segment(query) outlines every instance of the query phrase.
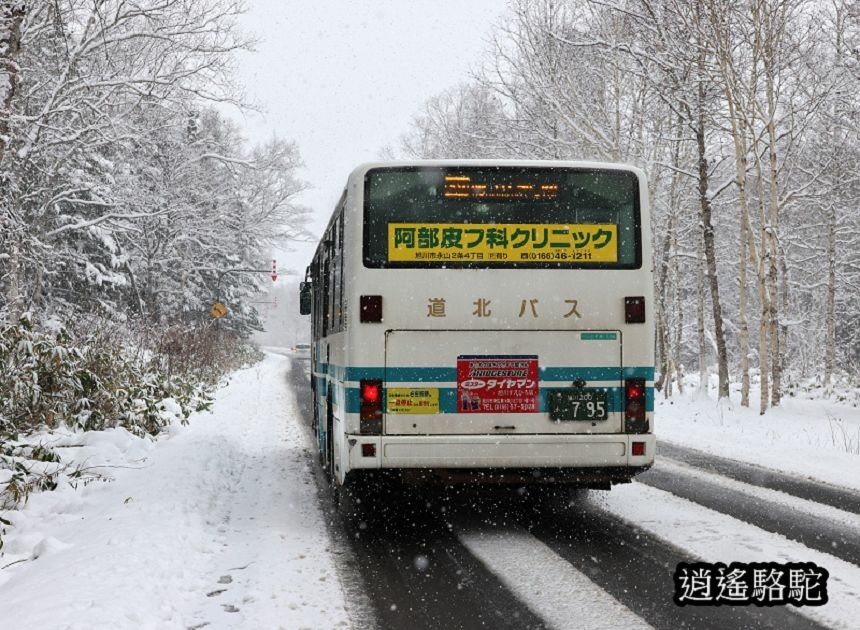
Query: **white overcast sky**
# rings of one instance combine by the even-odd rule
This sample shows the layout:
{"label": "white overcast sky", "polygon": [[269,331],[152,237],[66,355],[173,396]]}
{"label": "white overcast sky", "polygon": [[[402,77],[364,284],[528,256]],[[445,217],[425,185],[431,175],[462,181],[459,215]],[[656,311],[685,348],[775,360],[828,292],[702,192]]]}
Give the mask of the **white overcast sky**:
{"label": "white overcast sky", "polygon": [[[354,165],[379,158],[383,146],[395,143],[428,98],[466,79],[478,64],[493,25],[505,10],[505,0],[361,0],[247,0],[249,11],[242,21],[243,28],[260,38],[256,52],[241,57],[240,76],[251,98],[265,109],[265,115],[248,114],[239,120],[251,142],[264,140],[273,134],[296,141],[307,168],[301,175],[314,188],[300,200],[313,209],[317,218],[312,228],[319,236]],[[284,271],[289,267],[302,273],[316,246],[296,246],[296,251],[279,259],[279,268]]]}

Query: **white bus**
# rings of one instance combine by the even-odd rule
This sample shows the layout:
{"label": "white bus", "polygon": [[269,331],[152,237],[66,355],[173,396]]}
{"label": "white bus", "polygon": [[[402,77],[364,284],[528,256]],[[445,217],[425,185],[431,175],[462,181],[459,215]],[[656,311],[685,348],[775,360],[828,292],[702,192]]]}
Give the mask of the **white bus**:
{"label": "white bus", "polygon": [[589,162],[499,161],[444,161],[368,163],[353,170],[301,286],[301,312],[312,315],[312,378],[314,422],[320,458],[335,487],[362,480],[369,471],[390,471],[406,481],[436,481],[446,484],[478,481],[517,484],[556,484],[607,489],[652,466],[655,453],[653,416],[654,328],[649,207],[644,173],[631,166]]}

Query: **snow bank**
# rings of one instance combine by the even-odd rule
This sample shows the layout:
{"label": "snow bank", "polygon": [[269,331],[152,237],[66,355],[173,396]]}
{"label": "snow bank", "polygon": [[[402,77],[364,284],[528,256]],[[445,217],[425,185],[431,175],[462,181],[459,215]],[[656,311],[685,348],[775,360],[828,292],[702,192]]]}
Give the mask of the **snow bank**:
{"label": "snow bank", "polygon": [[[738,460],[860,491],[860,410],[848,398],[844,402],[822,399],[784,398],[780,407],[772,408],[764,415],[759,415],[756,409],[740,407],[738,396],[734,394],[730,402],[696,398],[695,392],[664,399],[658,392],[655,404],[655,425],[658,443],[662,440],[732,459]],[[750,399],[757,400],[758,392],[753,392]],[[694,392],[694,388],[689,386],[687,392]]]}
{"label": "snow bank", "polygon": [[[138,438],[123,429],[77,435],[64,431],[39,437],[64,453],[73,452],[75,460],[113,479],[114,483],[81,483],[76,491],[64,484],[55,491],[33,495],[25,509],[3,515],[15,525],[9,531],[0,570],[3,628],[178,628],[200,627],[333,628],[349,625],[346,610],[318,502],[292,393],[288,390],[287,361],[269,356],[262,364],[237,373],[229,386],[219,391],[212,411],[193,415],[188,427],[175,428],[155,441]],[[259,397],[262,388],[272,395]]]}

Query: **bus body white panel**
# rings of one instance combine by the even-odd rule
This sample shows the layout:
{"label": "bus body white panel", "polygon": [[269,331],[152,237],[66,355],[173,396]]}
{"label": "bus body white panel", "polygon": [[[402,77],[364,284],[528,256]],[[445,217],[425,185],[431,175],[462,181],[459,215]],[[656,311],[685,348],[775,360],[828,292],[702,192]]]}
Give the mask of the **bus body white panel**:
{"label": "bus body white panel", "polygon": [[[619,331],[444,330],[422,331],[389,330],[386,334],[385,384],[396,391],[433,394],[434,413],[392,413],[390,404],[383,430],[386,435],[411,434],[500,434],[619,433],[622,428],[622,411],[616,403],[605,414],[588,421],[551,421],[547,408],[545,392],[550,388],[571,388],[575,379],[582,388],[602,388],[611,393],[610,399],[620,399],[621,375],[621,336]],[[531,390],[516,385],[531,385],[528,378],[505,378],[510,370],[479,370],[472,390],[458,372],[458,364],[468,363],[460,357],[477,357],[471,362],[504,366],[517,361],[512,357],[531,357],[520,363],[533,365],[537,380]],[[530,412],[477,413],[470,410],[460,397],[478,396],[477,392],[492,395],[500,391],[501,406],[508,405],[505,398],[516,396],[528,406],[529,397],[533,394],[535,410]],[[512,399],[511,405],[525,404]],[[501,389],[507,382],[512,386],[508,389]],[[503,357],[495,362],[491,357]]]}
{"label": "bus body white panel", "polygon": [[[558,468],[645,467],[653,464],[656,445],[653,434],[631,436],[617,435],[531,435],[430,437],[390,436],[375,438],[368,436],[350,436],[349,466],[353,469],[405,468]],[[645,454],[637,457],[630,454],[631,441],[645,442]],[[362,455],[361,444],[376,444],[376,457],[367,457]]]}

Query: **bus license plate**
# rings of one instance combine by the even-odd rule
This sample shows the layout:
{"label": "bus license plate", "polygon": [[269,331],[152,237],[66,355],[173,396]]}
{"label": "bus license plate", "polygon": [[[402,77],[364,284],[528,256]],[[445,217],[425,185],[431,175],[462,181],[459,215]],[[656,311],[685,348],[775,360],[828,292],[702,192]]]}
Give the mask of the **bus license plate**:
{"label": "bus license plate", "polygon": [[550,419],[554,421],[595,421],[604,420],[608,417],[607,408],[607,391],[600,389],[566,389],[562,390],[552,390],[549,394],[549,407]]}

